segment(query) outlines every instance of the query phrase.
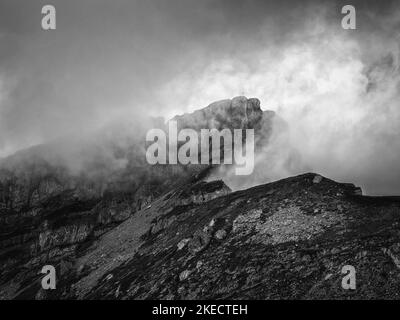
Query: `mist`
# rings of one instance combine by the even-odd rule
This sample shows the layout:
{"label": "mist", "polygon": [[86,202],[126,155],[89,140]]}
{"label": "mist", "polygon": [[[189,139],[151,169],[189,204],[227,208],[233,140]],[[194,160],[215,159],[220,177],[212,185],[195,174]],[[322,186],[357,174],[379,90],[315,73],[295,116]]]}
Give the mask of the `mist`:
{"label": "mist", "polygon": [[[181,88],[175,93],[190,106],[201,100],[200,104],[239,93],[251,97],[258,97],[264,109],[273,110],[288,123],[289,133],[275,130],[270,142],[256,158],[256,168],[254,174],[246,179],[233,176],[231,171],[219,173],[232,189],[241,189],[308,171],[317,172],[333,179],[352,182],[361,186],[365,194],[400,194],[400,163],[398,159],[400,152],[399,39],[400,13],[399,8],[381,16],[369,11],[362,12],[375,23],[360,32],[341,29],[339,21],[331,18],[334,7],[326,5],[320,6],[310,6],[303,27],[276,41],[270,39],[270,29],[267,22],[259,32],[260,38],[265,39],[266,44],[255,47],[240,47],[241,51],[234,56],[227,56],[208,65],[203,72],[187,72],[175,80],[166,90],[170,92],[175,88]],[[363,14],[357,17],[362,21]]]}
{"label": "mist", "polygon": [[[357,11],[357,30],[344,30],[341,26],[341,6],[348,3],[325,1],[213,1],[114,1],[51,1],[57,11],[57,30],[46,32],[40,29],[41,6],[48,3],[41,1],[14,1],[2,0],[0,6],[0,158],[27,147],[72,135],[101,140],[95,133],[110,125],[151,116],[161,116],[168,118],[204,107],[214,101],[241,95],[260,98],[263,110],[274,110],[287,124],[288,131],[282,134],[277,125],[269,145],[257,156],[255,173],[244,181],[225,176],[237,189],[289,176],[306,170],[317,172],[330,178],[359,184],[367,194],[400,194],[400,138],[399,74],[400,7],[393,1],[352,1]],[[135,136],[135,130],[126,130],[127,134]]]}

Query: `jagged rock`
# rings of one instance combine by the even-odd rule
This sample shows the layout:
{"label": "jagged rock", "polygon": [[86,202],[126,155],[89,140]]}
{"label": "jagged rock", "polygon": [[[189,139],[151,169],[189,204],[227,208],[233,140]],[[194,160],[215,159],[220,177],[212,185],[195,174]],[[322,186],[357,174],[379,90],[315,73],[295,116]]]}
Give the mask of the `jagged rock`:
{"label": "jagged rock", "polygon": [[215,128],[217,129],[228,128],[232,129],[237,128],[255,128],[260,125],[260,122],[263,116],[263,112],[260,107],[260,101],[255,98],[247,99],[246,97],[240,96],[241,97],[236,97],[231,100],[223,100],[215,102],[203,109],[196,111],[193,113],[174,117],[173,120],[176,120],[178,124],[178,128],[191,128],[199,130],[206,128]]}

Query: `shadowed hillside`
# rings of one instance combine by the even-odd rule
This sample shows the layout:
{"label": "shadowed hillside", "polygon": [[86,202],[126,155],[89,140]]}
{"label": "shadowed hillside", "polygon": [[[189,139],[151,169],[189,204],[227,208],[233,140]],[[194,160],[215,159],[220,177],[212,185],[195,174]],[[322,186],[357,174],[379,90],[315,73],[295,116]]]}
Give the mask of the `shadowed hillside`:
{"label": "shadowed hillside", "polygon": [[[364,197],[360,188],[348,183],[339,183],[312,172],[234,192],[224,181],[211,179],[220,173],[218,166],[150,166],[140,160],[143,154],[131,151],[144,149],[136,143],[113,154],[113,158],[125,159],[126,166],[116,168],[95,161],[86,161],[81,171],[71,171],[59,154],[57,163],[44,156],[47,146],[25,151],[3,161],[0,179],[0,299],[252,299],[397,298],[400,281],[400,234],[398,230],[400,220],[400,199],[395,197]],[[255,128],[257,152],[262,152],[274,131],[274,114],[260,110],[259,100],[239,97],[215,103],[202,110],[175,118],[181,126],[198,130],[205,125],[214,128]],[[41,287],[41,267],[47,264],[55,265],[57,272],[57,289],[45,291]],[[344,265],[353,265],[357,271],[357,290],[343,290],[341,269]]]}

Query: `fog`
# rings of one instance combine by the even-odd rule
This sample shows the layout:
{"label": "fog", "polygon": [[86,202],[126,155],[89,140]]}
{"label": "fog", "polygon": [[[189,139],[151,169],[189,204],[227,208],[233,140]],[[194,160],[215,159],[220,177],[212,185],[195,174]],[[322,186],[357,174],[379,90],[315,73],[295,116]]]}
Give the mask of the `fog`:
{"label": "fog", "polygon": [[[341,26],[341,6],[347,3],[329,1],[306,1],[296,4],[292,1],[67,1],[51,1],[57,11],[57,30],[44,32],[40,27],[42,1],[16,1],[0,0],[0,156],[6,156],[20,149],[70,135],[85,137],[108,125],[145,116],[163,116],[167,118],[204,107],[214,101],[241,95],[260,98],[263,110],[273,110],[289,124],[286,136],[276,135],[257,158],[256,173],[242,185],[248,186],[299,173],[303,170],[314,171],[334,179],[358,184],[369,194],[400,194],[400,133],[399,76],[400,6],[394,1],[352,1],[357,11],[357,30],[344,30]],[[298,153],[291,164],[287,165],[288,153],[295,148]]]}

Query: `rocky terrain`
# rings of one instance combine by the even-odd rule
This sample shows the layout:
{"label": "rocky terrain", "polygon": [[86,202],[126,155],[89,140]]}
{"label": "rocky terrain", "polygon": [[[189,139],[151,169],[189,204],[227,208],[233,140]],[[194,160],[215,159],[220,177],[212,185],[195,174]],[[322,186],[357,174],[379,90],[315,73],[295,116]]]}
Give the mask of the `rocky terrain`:
{"label": "rocky terrain", "polygon": [[[80,171],[74,171],[60,160],[56,162],[43,154],[48,154],[47,146],[37,147],[2,160],[0,171],[0,299],[296,299],[399,298],[400,280],[400,198],[363,196],[360,188],[348,183],[339,183],[314,173],[308,173],[234,192],[223,180],[210,180],[216,168],[211,166],[149,166],[143,160],[140,133],[137,139],[121,147],[113,143],[113,166],[104,156],[85,162]],[[276,126],[285,127],[273,112],[261,110],[259,100],[238,97],[231,100],[220,101],[194,113],[175,117],[180,127],[201,128],[255,128],[259,152],[267,144]],[[57,290],[42,290],[40,269],[49,263],[57,269]],[[357,290],[344,290],[341,285],[342,278],[341,269],[346,264],[356,268]],[[115,166],[115,159],[123,161],[124,166]]]}

